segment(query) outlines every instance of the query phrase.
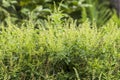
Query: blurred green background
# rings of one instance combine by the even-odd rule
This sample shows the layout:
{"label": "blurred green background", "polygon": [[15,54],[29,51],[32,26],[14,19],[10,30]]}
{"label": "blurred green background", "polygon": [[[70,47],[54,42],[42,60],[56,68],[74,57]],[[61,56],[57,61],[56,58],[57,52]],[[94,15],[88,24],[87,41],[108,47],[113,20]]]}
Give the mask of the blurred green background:
{"label": "blurred green background", "polygon": [[32,13],[32,18],[37,19],[35,20],[46,19],[47,15],[50,15],[51,12],[53,12],[55,7],[60,7],[63,12],[64,13],[68,15],[73,18],[78,20],[78,23],[84,22],[87,19],[91,21],[91,22],[95,21],[96,22],[98,26],[100,26],[104,24],[114,15],[114,11],[111,4],[110,5],[110,0],[0,0],[0,22],[5,22],[6,18],[8,18],[8,16],[10,16],[12,17],[12,21],[16,23],[19,22],[23,22],[24,20],[29,18],[29,14]]}

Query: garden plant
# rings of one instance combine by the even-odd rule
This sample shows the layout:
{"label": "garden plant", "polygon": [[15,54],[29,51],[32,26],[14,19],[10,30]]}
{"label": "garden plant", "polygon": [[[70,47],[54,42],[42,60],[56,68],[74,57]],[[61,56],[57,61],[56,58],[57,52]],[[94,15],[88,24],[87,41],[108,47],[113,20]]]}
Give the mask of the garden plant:
{"label": "garden plant", "polygon": [[53,13],[52,13],[48,16],[46,20],[36,21],[32,16],[32,12],[29,16],[29,19],[24,21],[21,25],[17,24],[11,22],[11,17],[7,18],[6,24],[0,24],[0,80],[119,80],[120,78],[120,31],[119,26],[113,21],[115,20],[111,18],[107,24],[102,26],[103,27],[98,28],[96,22],[91,23],[89,20],[85,20],[84,22],[80,24],[76,24],[78,20],[74,20],[68,16],[65,15],[59,8],[55,8]]}

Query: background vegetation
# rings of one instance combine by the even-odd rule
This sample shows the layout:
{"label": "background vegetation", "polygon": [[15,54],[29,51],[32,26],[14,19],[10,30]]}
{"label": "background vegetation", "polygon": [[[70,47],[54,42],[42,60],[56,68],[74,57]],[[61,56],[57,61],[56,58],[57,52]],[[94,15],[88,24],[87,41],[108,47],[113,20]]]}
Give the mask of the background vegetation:
{"label": "background vegetation", "polygon": [[48,14],[49,16],[52,11],[53,13],[54,8],[54,2],[56,5],[56,7],[60,6],[63,12],[75,19],[78,19],[78,23],[84,22],[88,17],[91,22],[96,21],[97,25],[101,26],[102,25],[108,21],[111,17],[113,14],[112,8],[110,4],[110,1],[108,0],[1,0],[0,3],[1,4],[0,7],[0,14],[3,16],[0,16],[0,22],[5,21],[5,19],[9,16],[7,15],[11,16],[13,21],[17,22],[21,22],[25,19],[28,19],[29,17],[29,15],[32,11],[33,15],[32,17],[38,20],[41,19],[46,19],[46,17]]}

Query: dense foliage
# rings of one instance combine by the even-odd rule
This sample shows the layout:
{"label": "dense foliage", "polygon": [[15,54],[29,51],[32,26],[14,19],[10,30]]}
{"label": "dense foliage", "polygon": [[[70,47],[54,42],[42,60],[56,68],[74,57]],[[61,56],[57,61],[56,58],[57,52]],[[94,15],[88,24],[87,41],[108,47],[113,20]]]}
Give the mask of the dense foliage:
{"label": "dense foliage", "polygon": [[[20,26],[16,24],[11,23],[11,19],[7,20],[7,26],[3,24],[0,25],[1,30],[0,33],[0,79],[3,80],[116,80],[120,79],[120,62],[119,64],[120,58],[120,30],[117,26],[112,20],[106,25],[98,29],[95,23],[91,25],[90,21],[86,21],[80,25],[76,25],[76,21],[72,20],[71,18],[69,19],[63,20],[63,22],[62,23],[61,18],[65,17],[60,12],[55,12],[57,13],[55,16],[54,12],[48,19],[38,23],[31,17],[30,19]],[[34,28],[36,23],[38,28]]]}
{"label": "dense foliage", "polygon": [[112,15],[113,14],[110,6],[109,0],[1,0],[0,3],[1,4],[0,7],[0,22],[6,21],[6,19],[8,16],[12,16],[12,21],[19,22],[23,22],[22,20],[27,19],[30,17],[28,16],[32,11],[33,15],[32,17],[33,17],[38,20],[39,19],[46,19],[46,15],[50,15],[51,11],[52,13],[54,9],[54,2],[56,5],[56,7],[60,6],[64,13],[65,13],[75,19],[78,19],[78,22],[83,22],[87,19],[89,18],[91,22],[96,21],[97,25],[101,26],[102,25],[109,20],[109,19]]}
{"label": "dense foliage", "polygon": [[[113,15],[112,10],[111,12],[109,0],[62,0],[64,1],[58,0],[0,0],[0,58],[0,80],[119,80],[120,78],[120,28],[116,22],[120,22],[116,15]],[[104,23],[108,21],[108,23]]]}

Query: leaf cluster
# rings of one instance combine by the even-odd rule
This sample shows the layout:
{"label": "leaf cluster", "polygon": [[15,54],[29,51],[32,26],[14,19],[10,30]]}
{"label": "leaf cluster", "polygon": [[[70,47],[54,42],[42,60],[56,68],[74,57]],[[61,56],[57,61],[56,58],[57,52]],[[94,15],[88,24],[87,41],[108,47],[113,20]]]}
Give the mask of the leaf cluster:
{"label": "leaf cluster", "polygon": [[[76,21],[72,19],[67,19],[62,22],[59,17],[57,18],[56,19],[56,15],[58,15],[62,18],[64,17],[62,13],[58,11],[57,14],[55,15],[51,15],[47,20],[43,20],[38,23],[37,21],[32,18],[31,18],[19,27],[20,25],[15,24],[11,23],[10,17],[7,21],[7,26],[3,24],[0,25],[1,30],[0,33],[0,65],[1,63],[0,70],[0,79],[3,80],[57,80],[90,80],[116,80],[120,79],[119,74],[120,68],[119,60],[120,62],[120,30],[116,24],[112,20],[107,24],[100,28],[97,28],[96,24],[95,23],[91,25],[90,21],[86,21],[80,25],[76,25]],[[36,24],[38,24],[36,29],[35,26]]]}

